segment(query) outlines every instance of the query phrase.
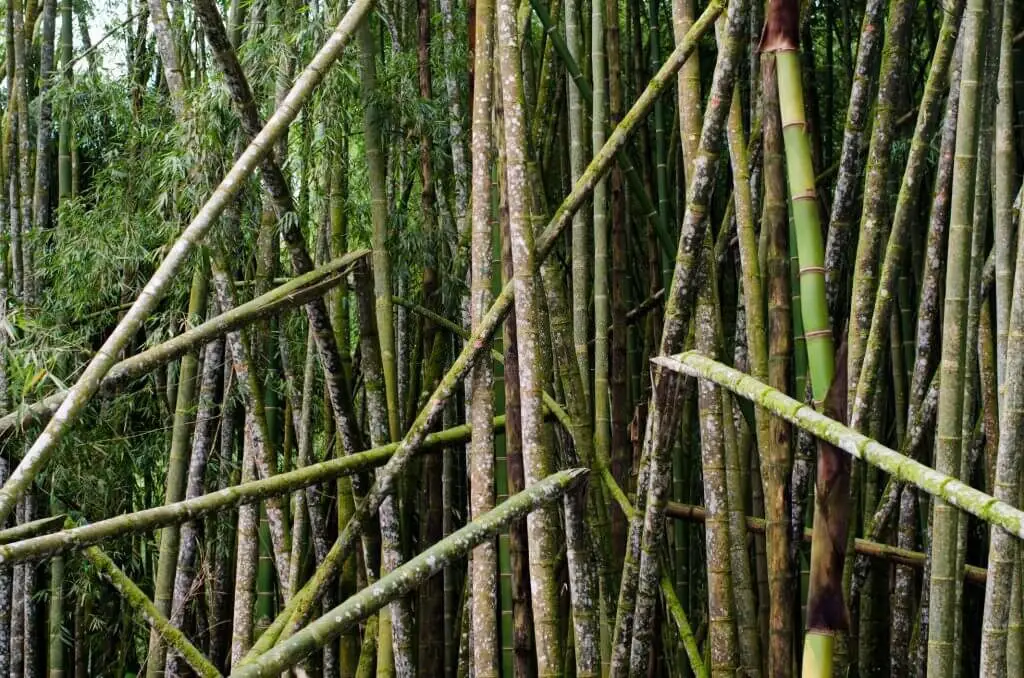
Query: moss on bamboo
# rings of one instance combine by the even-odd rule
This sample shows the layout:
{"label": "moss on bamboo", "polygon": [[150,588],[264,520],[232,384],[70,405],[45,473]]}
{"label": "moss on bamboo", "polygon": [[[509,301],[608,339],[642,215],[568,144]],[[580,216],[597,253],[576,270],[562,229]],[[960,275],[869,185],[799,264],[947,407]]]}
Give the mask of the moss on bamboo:
{"label": "moss on bamboo", "polygon": [[220,677],[220,673],[200,651],[191,644],[181,631],[173,627],[164,615],[159,612],[154,604],[131,579],[124,574],[105,553],[95,545],[85,550],[84,555],[100,574],[109,580],[114,587],[120,592],[134,612],[152,626],[153,630],[171,647],[181,654],[185,661],[203,678]]}

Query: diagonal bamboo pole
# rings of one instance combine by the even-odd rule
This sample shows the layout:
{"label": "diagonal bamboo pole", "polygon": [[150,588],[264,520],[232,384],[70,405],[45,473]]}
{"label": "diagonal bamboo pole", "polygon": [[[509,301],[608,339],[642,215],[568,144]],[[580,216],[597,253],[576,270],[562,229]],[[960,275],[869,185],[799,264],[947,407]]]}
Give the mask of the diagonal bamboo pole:
{"label": "diagonal bamboo pole", "polygon": [[[57,532],[34,537],[22,534],[22,540],[0,545],[0,563],[5,565],[28,560],[38,560],[63,552],[88,546],[111,538],[191,521],[203,516],[270,497],[277,496],[341,477],[367,471],[385,464],[399,446],[394,443],[303,467],[267,478],[248,482],[175,503],[163,505]],[[463,425],[428,435],[419,451],[426,452],[469,441],[472,426]],[[505,424],[504,415],[493,419],[494,430],[501,431]],[[19,532],[30,525],[39,525],[45,521],[36,521],[17,528]],[[14,527],[0,535],[15,531]]]}
{"label": "diagonal bamboo pole", "polygon": [[[107,392],[124,383],[178,358],[191,349],[273,313],[300,305],[342,283],[353,264],[370,253],[369,249],[360,249],[344,255],[308,273],[291,279],[280,286],[229,311],[220,314],[185,332],[113,365],[99,384],[100,389]],[[55,413],[68,396],[69,390],[61,390],[39,401],[22,407],[0,418],[0,441],[13,435],[30,424],[42,421]]]}
{"label": "diagonal bamboo pole", "polygon": [[462,556],[512,522],[544,506],[550,506],[566,493],[572,491],[587,475],[587,469],[575,468],[553,474],[531,486],[424,551],[370,586],[363,589],[329,612],[257,659],[237,669],[232,675],[241,678],[279,675],[284,670],[295,665],[304,657],[332,640],[348,627],[380,610],[391,601],[412,591],[451,561]]}
{"label": "diagonal bamboo pole", "polygon": [[222,675],[199,650],[195,647],[179,629],[175,628],[141,589],[98,547],[92,546],[85,550],[84,555],[100,574],[110,582],[122,595],[131,608],[150,625],[153,629],[168,645],[181,654],[185,661],[203,678],[214,678]]}
{"label": "diagonal bamboo pole", "polygon": [[910,484],[992,525],[998,526],[1024,540],[1024,512],[978,490],[955,478],[939,472],[833,420],[807,406],[739,371],[692,351],[675,356],[652,358],[654,363],[697,377],[710,380],[751,401],[849,454],[878,468],[900,481]]}
{"label": "diagonal bamboo pole", "polygon": [[0,545],[7,544],[32,537],[59,529],[64,523],[66,516],[62,514],[60,515],[50,516],[19,525],[0,531]]}
{"label": "diagonal bamboo pole", "polygon": [[44,430],[32,445],[0,491],[0,522],[8,517],[16,502],[47,463],[51,455],[92,396],[97,392],[104,377],[112,367],[118,355],[163,297],[195,246],[206,234],[238,193],[244,181],[254,170],[288,128],[302,106],[339,56],[373,5],[373,0],[357,0],[346,13],[326,42],[299,76],[291,89],[261,130],[242,153],[210,197],[179,237],[129,310],[87,366]]}
{"label": "diagonal bamboo pole", "polygon": [[[426,406],[419,414],[387,467],[340,536],[319,570],[254,646],[249,655],[249,659],[271,648],[288,625],[292,631],[307,618],[313,603],[327,586],[360,534],[362,523],[375,513],[384,497],[391,492],[396,478],[423,440],[426,432],[440,414],[446,401],[454,394],[456,387],[485,349],[491,336],[512,306],[514,294],[512,284],[508,283],[502,290],[457,358],[428,400]],[[602,175],[608,171],[615,156],[651,109],[656,98],[661,95],[682,64],[695,48],[697,39],[705,33],[723,9],[721,2],[713,1],[669,57],[602,148],[595,155],[587,169],[557,210],[548,225],[538,237],[536,263],[542,262],[551,250],[576,210],[580,208]]]}

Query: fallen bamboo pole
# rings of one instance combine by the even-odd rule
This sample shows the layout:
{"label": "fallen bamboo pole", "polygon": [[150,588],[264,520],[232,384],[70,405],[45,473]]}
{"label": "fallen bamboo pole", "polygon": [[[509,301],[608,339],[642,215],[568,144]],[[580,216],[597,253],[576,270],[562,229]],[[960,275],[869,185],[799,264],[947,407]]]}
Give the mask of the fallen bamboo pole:
{"label": "fallen bamboo pole", "polygon": [[14,526],[10,528],[0,531],[0,545],[7,544],[57,530],[64,524],[66,516],[62,515],[51,516]]}
{"label": "fallen bamboo pole", "polygon": [[338,636],[349,627],[375,613],[392,601],[410,592],[454,560],[461,557],[486,540],[493,537],[508,524],[543,506],[552,504],[584,479],[588,472],[581,467],[556,473],[532,485],[417,555],[373,584],[352,595],[343,603],[250,662],[238,667],[231,675],[241,678],[254,678],[258,676],[277,676]]}

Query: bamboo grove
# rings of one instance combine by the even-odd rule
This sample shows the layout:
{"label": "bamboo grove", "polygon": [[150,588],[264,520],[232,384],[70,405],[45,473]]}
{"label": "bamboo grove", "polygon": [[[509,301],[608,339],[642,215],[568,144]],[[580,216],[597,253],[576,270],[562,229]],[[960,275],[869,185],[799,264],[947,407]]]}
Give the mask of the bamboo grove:
{"label": "bamboo grove", "polygon": [[1024,446],[1024,274],[1024,238],[1018,238],[1024,171],[1024,12],[1015,0],[315,0],[6,0],[0,123],[0,676],[444,676],[449,678],[1024,676],[1024,487],[1018,447]]}

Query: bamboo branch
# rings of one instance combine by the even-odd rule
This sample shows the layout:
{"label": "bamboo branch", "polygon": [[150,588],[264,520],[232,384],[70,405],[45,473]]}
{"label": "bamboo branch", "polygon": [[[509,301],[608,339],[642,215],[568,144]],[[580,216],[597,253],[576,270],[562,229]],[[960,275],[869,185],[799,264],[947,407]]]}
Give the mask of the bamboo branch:
{"label": "bamboo branch", "polygon": [[[858,537],[855,541],[855,550],[859,554],[921,569],[925,566],[926,554],[897,547]],[[706,520],[706,507],[673,502],[667,502],[666,515],[672,519],[701,522]],[[965,582],[985,587],[987,576],[985,568],[966,565],[963,572]],[[764,533],[766,529],[766,521],[760,518],[748,516],[746,520],[748,530],[757,533]],[[806,527],[803,531],[803,541],[809,545],[812,540],[812,530]]]}

